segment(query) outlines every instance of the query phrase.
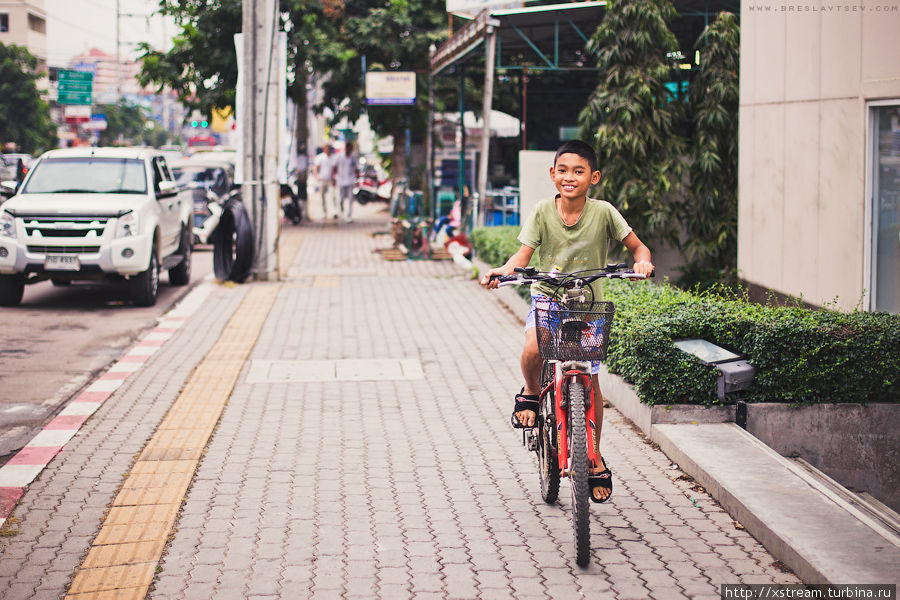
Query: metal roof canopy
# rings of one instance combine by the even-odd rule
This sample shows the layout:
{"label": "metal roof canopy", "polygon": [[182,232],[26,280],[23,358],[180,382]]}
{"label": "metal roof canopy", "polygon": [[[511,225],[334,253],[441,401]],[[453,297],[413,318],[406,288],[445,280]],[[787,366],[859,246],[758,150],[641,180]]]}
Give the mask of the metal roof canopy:
{"label": "metal roof canopy", "polygon": [[[484,10],[450,38],[436,51],[431,60],[431,74],[435,75],[455,63],[466,59],[485,39],[492,28],[497,30],[497,69],[557,70],[594,69],[594,59],[584,55],[585,45],[602,20],[607,4],[605,0],[544,5],[518,9]],[[707,23],[722,10],[740,15],[740,0],[673,0],[678,16],[669,26],[679,39],[693,37],[685,28],[684,19],[690,17],[703,17]]]}
{"label": "metal roof canopy", "polygon": [[[437,50],[431,60],[432,76],[451,65],[464,59],[483,43],[485,39],[494,29],[497,33],[497,68],[515,69],[548,70],[592,68],[584,66],[582,53],[589,38],[602,20],[606,5],[604,1],[546,5],[519,9],[495,10],[485,10],[458,31]],[[504,65],[504,56],[508,57],[508,62]],[[532,61],[524,60],[527,55]]]}

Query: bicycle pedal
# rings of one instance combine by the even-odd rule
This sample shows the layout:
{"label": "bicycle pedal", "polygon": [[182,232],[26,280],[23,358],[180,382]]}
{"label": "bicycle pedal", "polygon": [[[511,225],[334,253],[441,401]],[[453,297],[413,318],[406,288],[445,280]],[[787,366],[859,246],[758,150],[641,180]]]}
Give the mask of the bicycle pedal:
{"label": "bicycle pedal", "polygon": [[534,429],[528,429],[523,432],[523,443],[528,451],[536,451],[538,447],[538,439]]}

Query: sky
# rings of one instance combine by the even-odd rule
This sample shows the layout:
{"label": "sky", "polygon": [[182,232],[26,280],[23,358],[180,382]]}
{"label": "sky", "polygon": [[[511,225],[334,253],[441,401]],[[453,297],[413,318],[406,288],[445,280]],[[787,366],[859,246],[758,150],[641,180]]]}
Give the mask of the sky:
{"label": "sky", "polygon": [[[48,61],[51,66],[66,66],[70,58],[93,47],[98,48],[111,55],[116,53],[116,0],[45,0],[47,19],[47,43]],[[153,14],[158,7],[158,0],[119,0],[121,16],[120,23],[121,55],[123,59],[136,57],[135,43],[147,41],[157,49],[167,49],[176,28],[172,21]]]}

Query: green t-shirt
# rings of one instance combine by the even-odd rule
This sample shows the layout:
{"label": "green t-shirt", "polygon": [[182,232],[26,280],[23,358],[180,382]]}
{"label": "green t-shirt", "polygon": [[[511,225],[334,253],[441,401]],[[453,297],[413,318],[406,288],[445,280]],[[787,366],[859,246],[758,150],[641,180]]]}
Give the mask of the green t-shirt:
{"label": "green t-shirt", "polygon": [[[562,272],[569,272],[606,266],[610,238],[621,242],[632,230],[622,215],[609,202],[588,198],[583,211],[577,222],[571,226],[566,225],[556,210],[556,198],[549,198],[539,202],[527,219],[518,237],[521,243],[537,250],[540,271],[549,271],[556,268]],[[532,284],[531,293],[552,296],[555,286],[544,282]],[[602,300],[602,287],[594,285],[596,300]]]}

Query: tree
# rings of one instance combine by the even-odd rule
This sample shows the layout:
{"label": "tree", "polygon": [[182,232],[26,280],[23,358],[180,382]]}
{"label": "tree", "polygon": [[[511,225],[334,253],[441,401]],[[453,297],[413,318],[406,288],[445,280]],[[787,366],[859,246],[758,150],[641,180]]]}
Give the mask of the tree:
{"label": "tree", "polygon": [[[288,35],[288,95],[298,106],[305,107],[307,84],[314,79],[321,83],[324,95],[313,109],[320,113],[330,109],[336,122],[345,117],[351,122],[356,121],[364,109],[362,57],[366,57],[368,70],[405,70],[426,74],[429,68],[429,45],[440,42],[444,35],[445,3],[439,0],[406,0],[391,2],[367,0],[281,0],[282,24]],[[208,114],[213,107],[233,105],[237,71],[233,34],[241,30],[241,0],[223,0],[214,4],[199,0],[160,0],[160,12],[173,17],[181,29],[170,52],[157,52],[144,44],[140,80],[143,85],[168,86],[177,92],[181,101]],[[420,134],[425,131],[427,108],[425,101],[411,107],[372,107],[368,109],[369,120],[376,133],[402,139],[405,126]],[[418,77],[418,96],[427,97],[427,77]],[[395,146],[395,166],[398,153],[402,165],[402,143]]]}
{"label": "tree", "polygon": [[677,245],[678,233],[676,213],[684,169],[683,160],[685,141],[678,133],[678,126],[684,112],[665,85],[671,74],[672,65],[668,57],[678,53],[677,39],[667,25],[676,14],[670,0],[610,0],[604,20],[589,41],[588,49],[596,55],[601,80],[579,117],[582,137],[596,144],[600,171],[603,175],[599,187],[602,197],[617,206],[641,237],[663,239]]}
{"label": "tree", "polygon": [[0,134],[2,143],[14,142],[23,152],[32,153],[54,147],[57,143],[56,128],[50,118],[49,106],[41,98],[36,86],[36,82],[41,74],[37,72],[38,60],[23,47],[0,44]]}
{"label": "tree", "polygon": [[144,141],[147,128],[148,118],[143,108],[135,104],[131,104],[124,100],[120,100],[117,104],[106,104],[101,109],[107,120],[107,128],[99,133],[99,145],[104,146],[119,145],[120,143],[139,144]]}
{"label": "tree", "polygon": [[327,105],[337,116],[345,116],[352,122],[356,120],[365,106],[361,57],[365,55],[367,70],[402,71],[413,71],[421,75],[417,79],[417,103],[412,106],[373,106],[365,109],[373,130],[380,136],[392,135],[395,141],[392,161],[394,177],[405,171],[404,135],[407,128],[419,135],[423,134],[427,126],[428,105],[423,99],[428,97],[428,73],[430,69],[429,46],[439,44],[445,37],[445,4],[442,0],[365,1],[345,2],[338,0],[332,3],[334,11],[329,17],[341,25],[336,29],[347,52],[340,64],[330,65],[329,76],[323,86]]}
{"label": "tree", "polygon": [[161,0],[159,10],[161,14],[173,17],[180,31],[173,39],[173,48],[167,52],[154,51],[147,43],[140,44],[142,68],[138,78],[142,86],[157,85],[160,92],[164,86],[175,91],[184,105],[210,115],[214,107],[234,106],[237,69],[233,35],[241,31],[242,0],[220,0],[209,7],[207,2],[196,0]]}
{"label": "tree", "polygon": [[691,87],[690,100],[695,132],[691,141],[690,193],[681,214],[686,241],[682,249],[688,262],[684,270],[684,283],[706,286],[713,282],[733,278],[736,269],[737,247],[737,189],[739,78],[739,27],[735,15],[724,12],[701,33],[696,45],[700,58],[699,70]]}

